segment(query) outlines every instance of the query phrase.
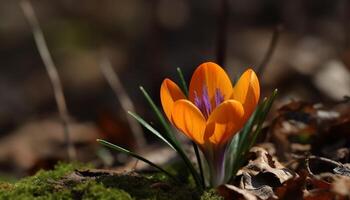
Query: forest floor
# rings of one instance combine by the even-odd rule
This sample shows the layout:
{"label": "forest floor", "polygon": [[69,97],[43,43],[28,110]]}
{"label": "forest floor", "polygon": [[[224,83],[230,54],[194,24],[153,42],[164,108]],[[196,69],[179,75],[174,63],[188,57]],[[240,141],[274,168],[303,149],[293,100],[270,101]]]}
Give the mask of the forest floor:
{"label": "forest floor", "polygon": [[313,104],[294,101],[278,109],[276,113],[272,113],[273,120],[266,124],[256,146],[252,148],[245,164],[239,171],[235,179],[220,187],[202,192],[195,189],[194,183],[189,174],[184,172],[183,165],[175,165],[167,168],[181,180],[182,184],[177,183],[162,173],[154,171],[129,171],[98,169],[80,164],[57,164],[54,170],[45,171],[41,170],[34,175],[15,182],[0,182],[0,199],[149,199],[159,199],[163,200],[188,199],[214,200],[219,199],[246,199],[251,200],[264,199],[304,199],[308,200],[317,199],[348,199],[350,195],[350,167],[349,163],[350,153],[349,149],[350,145],[350,108],[348,100],[332,105]]}

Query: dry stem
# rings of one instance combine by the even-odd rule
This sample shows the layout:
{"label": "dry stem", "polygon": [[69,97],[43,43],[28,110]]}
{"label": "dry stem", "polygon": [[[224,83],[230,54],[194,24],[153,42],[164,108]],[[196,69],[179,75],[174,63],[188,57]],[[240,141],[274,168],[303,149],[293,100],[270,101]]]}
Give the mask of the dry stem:
{"label": "dry stem", "polygon": [[277,25],[274,29],[270,43],[267,51],[261,62],[258,66],[257,71],[258,76],[261,77],[262,77],[264,71],[272,56],[276,48],[280,34],[283,28],[282,25]]}
{"label": "dry stem", "polygon": [[56,102],[62,123],[64,131],[64,136],[67,148],[68,158],[70,160],[76,158],[76,152],[74,147],[70,139],[69,134],[69,116],[66,104],[61,82],[58,74],[56,66],[55,66],[47,46],[43,33],[41,29],[33,8],[31,4],[28,0],[23,0],[19,3],[29,24],[32,30],[33,36],[40,55],[46,68],[46,70],[49,76],[53,89]]}
{"label": "dry stem", "polygon": [[[135,108],[132,101],[128,95],[125,91],[123,86],[117,74],[114,70],[109,60],[105,57],[103,57],[100,62],[100,67],[103,74],[110,86],[113,90],[121,105],[126,114],[128,111],[135,113]],[[127,119],[134,138],[137,146],[136,149],[139,150],[143,149],[145,146],[146,142],[142,128],[138,122],[129,115],[127,114]]]}

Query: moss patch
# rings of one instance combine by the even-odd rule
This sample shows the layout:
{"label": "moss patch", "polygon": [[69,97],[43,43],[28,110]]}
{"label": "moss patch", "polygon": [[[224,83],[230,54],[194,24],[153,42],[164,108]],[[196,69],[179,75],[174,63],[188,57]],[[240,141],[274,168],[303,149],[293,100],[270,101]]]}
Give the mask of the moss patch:
{"label": "moss patch", "polygon": [[164,180],[165,177],[159,176],[154,176],[151,178],[139,175],[125,174],[126,175],[98,177],[97,181],[102,183],[105,186],[111,188],[118,188],[123,190],[127,192],[136,199],[146,199],[169,200],[184,200],[199,199],[199,194],[193,189],[189,188],[186,186],[182,186],[175,184],[169,180]]}
{"label": "moss patch", "polygon": [[82,165],[76,164],[60,164],[50,171],[39,171],[36,175],[25,178],[15,183],[0,182],[0,199],[24,199],[26,200],[35,199],[109,199],[132,200],[130,199],[171,200],[197,200],[201,199],[204,200],[219,199],[217,195],[211,192],[206,192],[201,198],[199,193],[190,184],[184,185],[180,185],[175,183],[162,173],[150,173],[141,175],[136,173],[114,173],[92,172]]}
{"label": "moss patch", "polygon": [[76,185],[70,192],[68,196],[70,197],[68,198],[81,199],[92,199],[90,200],[97,199],[112,200],[116,199],[125,200],[132,200],[133,198],[126,192],[122,190],[113,188],[107,188],[103,185],[94,181],[89,181],[84,183]]}
{"label": "moss patch", "polygon": [[219,195],[216,191],[217,190],[212,189],[211,190],[205,191],[201,196],[200,200],[224,200],[224,198]]}

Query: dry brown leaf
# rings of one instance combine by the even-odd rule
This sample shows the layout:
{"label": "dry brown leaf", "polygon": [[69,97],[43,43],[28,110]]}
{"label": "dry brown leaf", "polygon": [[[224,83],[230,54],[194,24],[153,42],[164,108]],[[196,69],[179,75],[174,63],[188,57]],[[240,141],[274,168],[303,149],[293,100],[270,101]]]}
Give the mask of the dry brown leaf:
{"label": "dry brown leaf", "polygon": [[336,176],[334,180],[331,185],[331,191],[332,191],[337,194],[344,196],[350,197],[350,177],[344,176]]}
{"label": "dry brown leaf", "polygon": [[274,192],[278,198],[279,199],[287,200],[291,200],[302,199],[303,197],[303,191],[305,186],[307,174],[306,171],[299,176],[292,179],[290,179],[284,183],[283,184],[282,186],[276,188]]}
{"label": "dry brown leaf", "polygon": [[[294,143],[301,143],[301,140],[308,140],[311,136],[315,135],[317,127],[317,121],[315,120],[316,110],[312,104],[301,102],[292,101],[292,102],[280,108],[270,130],[271,132],[272,140],[276,145],[277,151],[277,155],[281,158],[285,159],[289,158],[289,153],[294,153],[291,144]],[[299,151],[300,149],[296,150]]]}
{"label": "dry brown leaf", "polygon": [[258,200],[258,198],[253,194],[246,190],[240,188],[233,185],[227,184],[224,185],[218,188],[218,190],[219,194],[223,196],[224,198],[228,200],[229,199],[237,199],[254,200]]}
{"label": "dry brown leaf", "polygon": [[[293,153],[301,155],[309,154],[310,150],[312,154],[329,158],[338,161],[345,162],[349,162],[349,155],[350,141],[349,137],[350,119],[350,105],[347,100],[343,102],[335,103],[324,107],[322,104],[311,104],[300,102],[293,102],[284,106],[279,110],[279,114],[274,123],[271,131],[275,142],[280,151],[283,150],[282,154],[284,158],[288,158],[289,153]],[[309,149],[311,144],[311,150]]]}
{"label": "dry brown leaf", "polygon": [[343,115],[335,122],[326,127],[324,131],[320,132],[315,139],[312,145],[312,150],[313,154],[323,156],[328,158],[332,158],[334,160],[342,162],[350,162],[349,157],[350,139],[350,113],[346,114],[348,115]]}
{"label": "dry brown leaf", "polygon": [[242,175],[240,182],[240,187],[252,193],[261,199],[267,199],[272,197],[276,197],[273,192],[273,188],[278,187],[286,181],[296,176],[292,171],[286,168],[269,154],[266,150],[260,147],[253,147],[250,152],[254,155],[254,159],[249,161],[247,165],[240,169],[237,175]]}
{"label": "dry brown leaf", "polygon": [[277,159],[272,157],[266,150],[260,147],[253,147],[250,151],[254,156],[255,160],[250,160],[247,165],[240,169],[237,175],[243,174],[243,172],[245,172],[251,175],[255,176],[259,174],[260,173],[270,173],[274,175],[278,180],[280,185],[281,184],[286,181],[293,177],[294,177],[294,173],[290,170],[289,169],[284,167],[281,163],[277,161]]}
{"label": "dry brown leaf", "polygon": [[273,191],[273,187],[267,184],[270,182],[268,177],[260,176],[262,174],[258,174],[257,176],[252,177],[250,174],[243,172],[241,181],[240,186],[242,188],[246,191],[253,194],[261,199],[265,200],[272,197],[272,198],[276,198],[276,197]]}
{"label": "dry brown leaf", "polygon": [[303,198],[305,199],[303,200],[332,200],[337,199],[341,200],[342,199],[336,198],[336,196],[335,195],[328,191],[324,190],[316,190],[311,192]]}

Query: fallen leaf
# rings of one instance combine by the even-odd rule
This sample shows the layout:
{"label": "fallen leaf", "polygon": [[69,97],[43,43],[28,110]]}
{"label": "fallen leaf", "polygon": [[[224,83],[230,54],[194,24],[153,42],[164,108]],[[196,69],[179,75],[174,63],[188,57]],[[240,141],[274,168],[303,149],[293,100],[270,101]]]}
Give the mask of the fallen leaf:
{"label": "fallen leaf", "polygon": [[336,176],[335,179],[331,185],[331,191],[332,191],[337,194],[344,196],[350,197],[350,177],[344,176]]}
{"label": "fallen leaf", "polygon": [[240,188],[246,190],[255,195],[261,199],[267,199],[272,197],[276,197],[273,192],[273,188],[278,187],[286,181],[296,176],[290,169],[286,168],[274,158],[264,149],[260,147],[253,147],[249,152],[254,155],[254,159],[249,161],[247,165],[240,169],[237,175],[241,175],[240,184]]}
{"label": "fallen leaf", "polygon": [[278,198],[278,199],[287,200],[291,200],[302,199],[303,197],[303,191],[305,187],[306,182],[307,172],[304,172],[300,174],[300,176],[290,179],[283,183],[283,185],[279,187],[275,188],[274,192]]}
{"label": "fallen leaf", "polygon": [[219,194],[224,197],[224,198],[228,200],[231,199],[237,199],[254,200],[258,200],[256,196],[248,191],[240,188],[233,185],[227,184],[224,185],[219,187],[218,190]]}

